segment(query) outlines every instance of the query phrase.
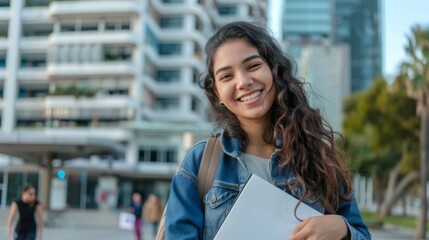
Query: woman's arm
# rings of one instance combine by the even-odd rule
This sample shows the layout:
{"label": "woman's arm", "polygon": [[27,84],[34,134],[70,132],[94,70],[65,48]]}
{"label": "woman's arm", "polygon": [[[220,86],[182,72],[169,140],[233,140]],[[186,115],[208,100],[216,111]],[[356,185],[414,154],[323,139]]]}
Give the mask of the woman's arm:
{"label": "woman's arm", "polygon": [[36,214],[38,223],[37,238],[38,240],[42,240],[43,231],[44,225],[44,213],[43,206],[40,204],[39,203],[36,207]]}
{"label": "woman's arm", "polygon": [[18,210],[17,205],[15,202],[12,202],[8,219],[7,224],[7,238],[5,239],[13,239],[11,238],[12,230],[12,225],[16,214]]}
{"label": "woman's arm", "polygon": [[203,211],[199,194],[198,195],[197,178],[198,170],[205,144],[203,143],[198,143],[188,152],[181,166],[172,179],[170,193],[166,210],[166,214],[165,229],[166,239],[203,239]]}

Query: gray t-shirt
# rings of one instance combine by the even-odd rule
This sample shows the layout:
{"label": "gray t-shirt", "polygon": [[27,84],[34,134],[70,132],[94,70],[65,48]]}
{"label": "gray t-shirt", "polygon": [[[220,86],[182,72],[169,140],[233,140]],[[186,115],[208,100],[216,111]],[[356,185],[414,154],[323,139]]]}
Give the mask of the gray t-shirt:
{"label": "gray t-shirt", "polygon": [[241,157],[242,159],[245,163],[247,167],[247,169],[250,175],[252,173],[257,175],[265,180],[269,182],[271,182],[271,181],[270,160],[253,155],[252,154],[242,153]]}

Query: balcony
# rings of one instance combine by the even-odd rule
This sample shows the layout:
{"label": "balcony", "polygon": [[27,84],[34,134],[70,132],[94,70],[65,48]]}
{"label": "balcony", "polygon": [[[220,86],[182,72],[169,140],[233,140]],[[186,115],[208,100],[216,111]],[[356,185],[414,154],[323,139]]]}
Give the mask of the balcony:
{"label": "balcony", "polygon": [[49,46],[49,42],[47,37],[25,37],[20,40],[20,49],[26,51],[33,51],[35,50],[39,52],[42,51],[46,52],[48,50]]}
{"label": "balcony", "polygon": [[[158,55],[158,54],[151,46],[147,45],[143,48],[146,54],[152,63],[157,66],[162,67],[187,67],[191,66],[195,68],[198,72],[204,72],[205,68],[205,67],[204,63],[194,56],[190,57],[191,56],[185,56],[184,54],[176,55],[165,56],[165,57]],[[188,59],[186,61],[182,60],[184,59]]]}
{"label": "balcony", "polygon": [[91,17],[121,15],[126,16],[130,14],[138,14],[141,7],[138,1],[85,1],[63,2],[54,2],[50,4],[49,9],[50,16],[55,18],[60,17],[78,15],[80,16],[85,15],[90,15]]}
{"label": "balcony", "polygon": [[142,112],[144,118],[145,118],[151,121],[173,122],[200,122],[204,120],[204,117],[199,114],[194,112],[188,111],[185,112],[179,109],[156,109],[144,108]]}
{"label": "balcony", "polygon": [[83,44],[131,44],[136,45],[138,41],[138,36],[132,32],[126,31],[116,32],[110,31],[112,32],[64,32],[51,34],[49,41],[50,45],[69,44],[78,44],[76,43]]}
{"label": "balcony", "polygon": [[206,40],[202,33],[201,33],[197,30],[193,29],[188,31],[183,28],[177,29],[161,29],[157,23],[152,19],[148,19],[147,23],[159,42],[160,41],[184,40],[193,40],[197,42],[200,46],[202,48],[204,48],[205,42]]}
{"label": "balcony", "polygon": [[199,5],[194,3],[190,3],[190,1],[186,1],[186,3],[174,4],[176,3],[167,3],[163,2],[160,0],[152,0],[151,2],[154,7],[156,11],[163,15],[185,14],[189,14],[189,13],[197,15],[201,20],[204,26],[204,30],[210,27],[210,20],[202,6]]}
{"label": "balcony", "polygon": [[195,85],[184,85],[182,82],[164,83],[157,82],[150,76],[145,74],[144,79],[144,86],[146,87],[152,92],[156,94],[168,95],[171,94],[175,95],[179,92],[182,94],[190,94],[197,95],[201,94],[201,91],[199,87]]}
{"label": "balcony", "polygon": [[8,40],[9,39],[5,38],[0,37],[0,52],[5,51],[8,49]]}
{"label": "balcony", "polygon": [[[17,73],[17,77],[22,84],[22,82],[33,83],[45,83],[48,81],[47,78],[47,72],[45,67],[40,67],[42,68],[20,68],[18,72]],[[1,78],[1,69],[0,71],[0,80]]]}
{"label": "balcony", "polygon": [[[4,67],[0,67],[0,81],[4,81],[6,77],[6,69]],[[2,82],[1,84],[3,84]]]}
{"label": "balcony", "polygon": [[18,100],[16,105],[17,109],[17,117],[21,119],[90,119],[96,117],[100,119],[130,119],[132,118],[135,106],[134,102],[128,97],[113,96],[104,98],[77,98],[73,96],[50,96],[43,98],[27,98]]}
{"label": "balcony", "polygon": [[72,63],[63,64],[49,63],[47,69],[47,73],[50,78],[80,77],[103,76],[134,76],[136,73],[136,66],[129,62],[122,62],[116,62],[89,63],[82,64]]}
{"label": "balcony", "polygon": [[0,8],[0,21],[6,21],[10,20],[10,8],[6,7],[8,8]]}

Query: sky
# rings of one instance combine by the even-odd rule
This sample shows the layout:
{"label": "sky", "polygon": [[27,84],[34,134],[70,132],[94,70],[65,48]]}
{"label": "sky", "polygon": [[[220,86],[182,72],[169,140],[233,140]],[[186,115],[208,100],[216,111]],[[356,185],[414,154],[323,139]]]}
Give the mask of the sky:
{"label": "sky", "polygon": [[398,72],[400,62],[405,59],[405,53],[404,48],[407,42],[406,35],[410,35],[412,26],[419,24],[429,26],[429,0],[384,0],[384,31],[383,40],[384,46],[383,53],[384,67],[383,67],[385,75],[396,75]]}
{"label": "sky", "polygon": [[[406,43],[406,35],[410,34],[411,27],[416,24],[420,24],[429,26],[429,0],[381,0],[383,10],[381,14],[383,19],[382,23],[383,59],[383,74],[386,76],[393,76],[398,73],[399,65],[405,58],[405,54],[404,47]],[[281,13],[282,6],[280,5],[283,0],[270,0],[270,16],[268,20],[274,35],[279,38],[281,25],[277,22]]]}

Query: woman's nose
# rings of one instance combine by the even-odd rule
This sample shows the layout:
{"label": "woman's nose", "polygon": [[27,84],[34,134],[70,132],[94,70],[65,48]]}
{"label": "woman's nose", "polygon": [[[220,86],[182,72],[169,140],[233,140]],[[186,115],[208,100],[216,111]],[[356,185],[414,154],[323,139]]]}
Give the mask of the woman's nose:
{"label": "woman's nose", "polygon": [[253,84],[253,80],[248,74],[244,73],[239,73],[241,74],[237,74],[237,88],[240,89],[245,89],[252,85]]}

